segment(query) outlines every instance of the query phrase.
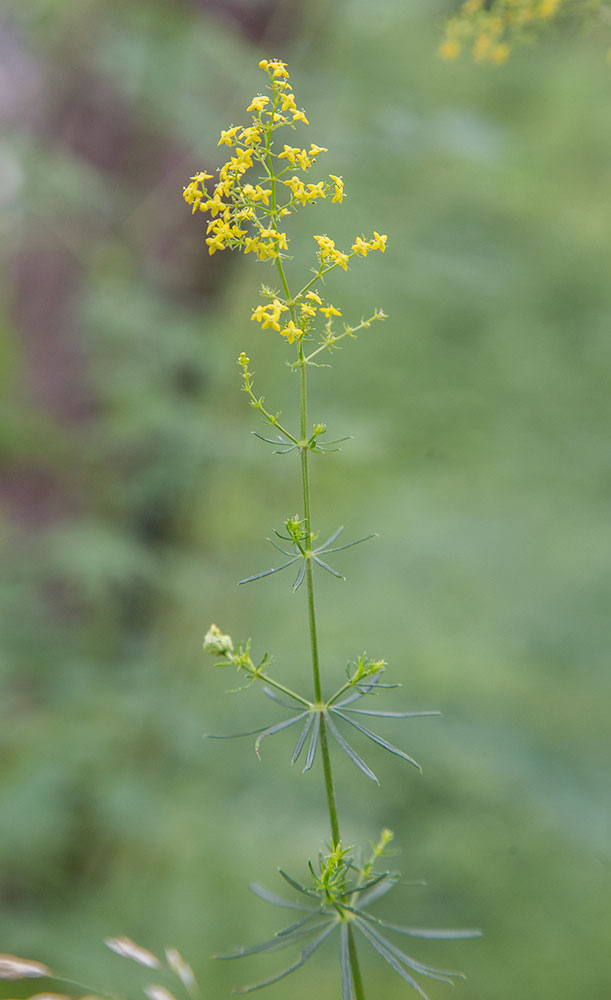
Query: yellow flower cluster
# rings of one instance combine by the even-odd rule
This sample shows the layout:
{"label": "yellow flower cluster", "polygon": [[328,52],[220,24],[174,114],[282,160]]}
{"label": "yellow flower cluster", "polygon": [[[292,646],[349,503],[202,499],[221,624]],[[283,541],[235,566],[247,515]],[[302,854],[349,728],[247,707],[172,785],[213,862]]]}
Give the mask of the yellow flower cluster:
{"label": "yellow flower cluster", "polygon": [[[268,304],[258,306],[252,310],[251,320],[261,323],[262,330],[270,328],[278,332],[287,339],[290,344],[303,339],[318,311],[328,320],[332,317],[342,315],[341,311],[330,303],[324,304],[318,292],[310,290],[299,295],[294,305],[299,307],[299,315],[297,324],[292,318],[285,322],[281,318],[282,313],[289,311],[289,306],[282,300],[274,296]],[[262,290],[262,295],[271,296],[270,291],[264,286]]]}
{"label": "yellow flower cluster", "polygon": [[477,61],[499,65],[506,62],[513,47],[521,42],[528,41],[542,24],[555,18],[567,0],[492,0],[487,3],[483,0],[465,0],[458,13],[447,21],[444,38],[439,48],[440,56],[447,60],[457,59],[463,50],[469,50]]}
{"label": "yellow flower cluster", "polygon": [[315,142],[305,146],[274,143],[276,129],[308,122],[304,112],[297,107],[285,64],[278,60],[262,60],[258,65],[267,74],[269,94],[257,94],[246,109],[252,114],[249,125],[233,125],[221,131],[218,145],[230,149],[229,159],[219,168],[217,181],[209,189],[208,184],[215,177],[203,171],[195,174],[183,191],[184,198],[194,211],[209,213],[206,237],[209,253],[236,248],[274,263],[279,273],[285,297],[263,286],[262,292],[265,302],[253,309],[251,318],[263,328],[279,332],[290,344],[312,339],[310,332],[317,319],[324,318],[324,346],[354,333],[347,325],[342,333],[334,334],[332,330],[333,317],[341,317],[341,311],[321,298],[313,285],[337,267],[347,270],[349,260],[357,254],[365,257],[372,250],[386,251],[387,237],[376,232],[368,239],[358,236],[349,251],[339,250],[328,235],[316,235],[318,265],[311,280],[291,298],[283,266],[289,243],[283,220],[297,207],[325,199],[341,204],[345,195],[342,176],[329,174],[327,179],[307,183],[301,176],[314,166],[319,156],[329,151]]}
{"label": "yellow flower cluster", "polygon": [[[254,253],[262,260],[279,260],[288,246],[286,234],[279,232],[277,222],[298,205],[305,205],[330,196],[332,201],[341,203],[344,195],[342,178],[329,174],[329,179],[306,184],[295,171],[306,172],[315,164],[318,156],[329,151],[314,143],[304,148],[283,143],[281,152],[275,152],[272,133],[283,125],[292,128],[298,123],[309,124],[305,112],[297,107],[286,66],[281,60],[263,60],[258,64],[268,75],[270,95],[256,95],[246,109],[253,114],[249,125],[233,125],[221,131],[218,145],[230,148],[233,153],[218,171],[218,180],[210,191],[206,182],[214,180],[214,176],[202,171],[193,175],[182,193],[192,210],[210,213],[212,218],[208,224],[206,241],[211,255],[218,250],[241,248],[246,253]],[[253,168],[258,168],[259,176],[250,183],[243,177]]]}
{"label": "yellow flower cluster", "polygon": [[365,241],[363,237],[357,237],[351,248],[351,253],[347,254],[337,249],[333,240],[325,235],[317,235],[313,237],[319,246],[318,253],[321,264],[335,264],[346,270],[349,259],[359,253],[365,258],[370,250],[378,250],[385,252],[387,239],[387,235],[380,235],[375,230],[370,241]]}

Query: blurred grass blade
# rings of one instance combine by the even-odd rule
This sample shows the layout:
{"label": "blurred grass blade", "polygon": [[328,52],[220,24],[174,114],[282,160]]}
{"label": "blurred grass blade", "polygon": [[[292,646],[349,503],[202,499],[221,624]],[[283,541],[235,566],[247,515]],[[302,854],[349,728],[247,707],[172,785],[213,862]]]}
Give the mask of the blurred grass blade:
{"label": "blurred grass blade", "polygon": [[47,965],[36,961],[21,958],[8,954],[0,954],[0,980],[17,980],[25,978],[53,977],[53,973]]}
{"label": "blurred grass blade", "polygon": [[126,937],[117,937],[105,939],[106,946],[117,954],[130,959],[140,964],[157,970],[161,964],[158,958],[149,951],[137,945],[130,939]]}

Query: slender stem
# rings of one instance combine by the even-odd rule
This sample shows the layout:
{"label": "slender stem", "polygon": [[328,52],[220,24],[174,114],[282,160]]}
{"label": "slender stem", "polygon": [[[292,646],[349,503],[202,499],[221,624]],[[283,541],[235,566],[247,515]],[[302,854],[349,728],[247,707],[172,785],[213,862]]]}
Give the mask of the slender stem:
{"label": "slender stem", "polygon": [[[308,614],[315,698],[318,703],[322,702],[322,696],[313,577],[312,556],[306,556],[306,579]],[[341,840],[336,797],[331,765],[325,716],[321,714],[320,727],[320,741],[323,770],[330,822],[333,842],[337,844]],[[309,478],[309,450],[304,446],[300,448],[304,513],[304,523],[307,551],[311,553],[312,535],[310,487]],[[300,367],[301,407],[301,437],[305,442],[307,431],[307,376],[306,365],[302,363]],[[300,360],[303,360],[303,347],[300,343]]]}
{"label": "slender stem", "polygon": [[358,959],[358,955],[356,945],[354,938],[352,926],[348,925],[348,945],[351,969],[352,973],[355,997],[355,1000],[365,1000],[365,996]]}
{"label": "slender stem", "polygon": [[[307,445],[307,370],[302,341],[299,346],[301,412],[300,417],[300,445],[304,522],[306,548],[305,557],[308,617],[315,699],[317,703],[322,704],[322,697],[312,562],[312,529],[309,472],[309,449]],[[321,710],[319,735],[326,795],[333,843],[338,844],[341,839],[336,796],[331,764],[325,715]],[[365,1000],[356,946],[352,934],[352,928],[348,927],[348,938],[350,963],[355,991],[355,1000]],[[280,256],[275,260],[292,320],[296,323],[296,312]],[[267,157],[271,180],[273,218],[277,226],[276,183],[268,146]]]}
{"label": "slender stem", "polygon": [[300,703],[306,707],[311,709],[311,703],[284,685],[274,680],[264,673],[255,668],[251,675],[254,679],[261,680]]}

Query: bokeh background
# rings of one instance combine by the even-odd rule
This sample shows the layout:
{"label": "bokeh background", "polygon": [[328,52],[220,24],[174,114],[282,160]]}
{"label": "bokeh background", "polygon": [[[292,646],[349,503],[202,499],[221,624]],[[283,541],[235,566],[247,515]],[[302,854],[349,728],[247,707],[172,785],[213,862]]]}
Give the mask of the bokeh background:
{"label": "bokeh background", "polygon": [[[227,695],[238,681],[203,657],[200,644],[210,622],[273,653],[279,674],[297,685],[308,668],[303,592],[294,597],[283,575],[238,590],[235,581],[273,563],[265,537],[300,506],[294,456],[276,456],[248,433],[260,428],[239,389],[235,358],[246,349],[269,404],[291,418],[295,387],[275,338],[247,321],[267,271],[250,258],[205,252],[202,216],[192,218],[180,192],[190,174],[223,162],[215,140],[262,86],[257,60],[272,55],[289,61],[298,103],[309,112],[308,140],[329,147],[323,169],[343,175],[349,195],[341,209],[324,204],[293,217],[295,238],[326,230],[341,242],[374,228],[389,235],[389,249],[333,280],[328,293],[355,320],[378,305],[391,315],[313,377],[311,420],[326,420],[330,436],[355,435],[341,453],[315,460],[315,518],[323,534],[344,523],[348,538],[378,530],[381,537],[338,558],[350,581],[318,580],[323,662],[330,678],[361,651],[386,658],[402,687],[388,707],[440,708],[445,718],[385,725],[384,733],[422,761],[423,777],[374,748],[368,758],[383,781],[377,790],[345,759],[336,762],[345,839],[361,845],[392,826],[405,880],[427,879],[427,886],[398,888],[384,914],[403,923],[483,927],[482,941],[414,944],[416,955],[469,974],[455,995],[473,1000],[606,1000],[610,994],[609,640],[610,572],[611,152],[609,38],[555,31],[499,69],[440,61],[436,52],[448,0],[85,0],[4,0],[0,23],[2,464],[0,950],[46,961],[77,979],[137,996],[147,974],[103,949],[103,936],[122,933],[155,950],[174,944],[191,960],[208,1000],[289,963],[289,954],[234,964],[211,961],[214,952],[261,939],[281,927],[282,915],[247,892],[251,879],[281,891],[278,865],[300,877],[328,835],[320,772],[290,771],[290,736],[271,740],[259,764],[249,741],[206,742],[204,732],[250,729],[279,717],[257,690]],[[273,990],[273,996],[337,998],[338,963],[332,948]],[[400,998],[408,988],[373,953],[362,959],[368,997]],[[40,984],[4,984],[1,996],[29,996]],[[430,984],[431,1000],[448,996],[448,986]]]}

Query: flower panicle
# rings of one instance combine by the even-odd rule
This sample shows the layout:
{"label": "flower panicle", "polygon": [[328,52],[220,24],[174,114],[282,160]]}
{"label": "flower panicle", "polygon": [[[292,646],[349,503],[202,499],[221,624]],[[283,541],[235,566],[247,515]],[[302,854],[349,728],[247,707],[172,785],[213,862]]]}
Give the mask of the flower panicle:
{"label": "flower panicle", "polygon": [[[297,106],[286,64],[279,59],[262,59],[258,66],[267,74],[267,93],[255,95],[246,109],[252,117],[247,125],[232,124],[221,130],[218,146],[229,151],[229,157],[218,170],[218,176],[202,171],[195,173],[182,193],[192,213],[201,212],[208,214],[205,239],[209,255],[225,250],[239,249],[245,254],[279,266],[288,258],[290,241],[284,220],[297,209],[324,199],[341,205],[345,197],[344,179],[339,174],[329,173],[326,178],[311,181],[305,176],[329,150],[313,141],[302,145],[276,140],[275,131],[282,127],[294,129],[298,124],[309,124],[304,111]],[[253,307],[251,318],[262,328],[278,332],[290,346],[308,338],[318,319],[341,316],[340,310],[311,289],[312,284],[337,267],[347,271],[350,260],[356,256],[366,257],[372,251],[386,252],[387,235],[374,231],[371,237],[357,236],[349,249],[339,249],[328,235],[315,235],[317,265],[315,277],[294,301],[275,293],[266,304]]]}

